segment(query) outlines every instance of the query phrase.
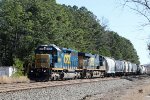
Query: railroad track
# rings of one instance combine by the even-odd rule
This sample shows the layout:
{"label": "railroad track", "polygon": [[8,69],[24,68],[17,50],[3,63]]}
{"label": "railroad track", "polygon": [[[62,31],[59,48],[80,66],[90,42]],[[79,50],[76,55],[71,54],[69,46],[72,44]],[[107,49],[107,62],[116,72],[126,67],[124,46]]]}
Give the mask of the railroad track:
{"label": "railroad track", "polygon": [[5,84],[0,84],[0,93],[8,92],[17,91],[30,89],[43,88],[50,87],[54,87],[66,85],[80,84],[85,83],[95,82],[102,81],[107,81],[114,80],[125,79],[133,81],[134,80],[139,79],[150,78],[150,76],[148,75],[134,75],[130,76],[126,76],[113,78],[112,77],[102,78],[86,79],[69,80],[61,81],[56,81],[40,82],[35,82],[25,83],[21,83]]}
{"label": "railroad track", "polygon": [[124,76],[120,77],[123,79],[136,80],[136,79],[140,80],[141,79],[150,78],[150,75],[145,75],[147,74],[143,75],[136,75]]}
{"label": "railroad track", "polygon": [[66,85],[80,84],[85,83],[96,82],[101,81],[105,81],[116,80],[120,79],[119,77],[115,78],[110,77],[108,78],[103,78],[87,79],[83,79],[71,80],[61,81],[57,81],[41,82],[37,82],[25,83],[21,83],[5,84],[0,84],[0,93],[9,92],[24,90],[31,89],[43,88],[50,87],[54,87]]}

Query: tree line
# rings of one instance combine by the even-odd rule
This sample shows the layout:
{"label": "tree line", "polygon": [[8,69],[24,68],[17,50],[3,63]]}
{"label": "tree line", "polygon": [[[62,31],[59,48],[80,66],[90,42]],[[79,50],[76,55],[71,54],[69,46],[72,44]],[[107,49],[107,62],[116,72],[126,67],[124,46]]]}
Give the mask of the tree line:
{"label": "tree line", "polygon": [[43,44],[54,44],[63,47],[75,49],[82,52],[87,52],[95,54],[98,54],[106,56],[113,57],[116,59],[121,59],[130,61],[139,64],[139,58],[136,51],[133,46],[130,40],[120,36],[115,31],[106,30],[105,26],[101,26],[99,19],[90,11],[84,7],[79,8],[76,6],[69,6],[57,4],[55,0],[1,0],[0,3],[0,65],[6,66],[10,66],[14,64],[16,59],[18,59],[23,62],[27,60],[31,60],[34,55],[34,50],[38,45]]}

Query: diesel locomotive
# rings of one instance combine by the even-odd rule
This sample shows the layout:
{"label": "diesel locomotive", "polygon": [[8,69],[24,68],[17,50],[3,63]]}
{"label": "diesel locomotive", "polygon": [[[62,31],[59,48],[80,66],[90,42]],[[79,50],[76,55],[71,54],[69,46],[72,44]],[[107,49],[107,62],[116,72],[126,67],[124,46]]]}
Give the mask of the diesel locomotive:
{"label": "diesel locomotive", "polygon": [[[29,79],[38,81],[59,80],[69,79],[84,78],[101,77],[110,76],[121,75],[136,74],[138,71],[139,73],[139,69],[137,65],[128,61],[122,60],[116,60],[113,58],[102,56],[97,54],[93,54],[89,53],[79,52],[75,50],[66,48],[61,48],[53,44],[49,44],[51,45],[42,45],[38,46],[35,50],[35,61],[30,65],[28,75]],[[140,72],[141,72],[142,68],[140,67]]]}

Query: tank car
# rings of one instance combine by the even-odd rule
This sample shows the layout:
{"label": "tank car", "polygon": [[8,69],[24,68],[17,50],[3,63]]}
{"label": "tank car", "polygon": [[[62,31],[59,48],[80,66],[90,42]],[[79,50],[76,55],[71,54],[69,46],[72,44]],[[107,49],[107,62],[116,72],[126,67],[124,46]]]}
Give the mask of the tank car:
{"label": "tank car", "polygon": [[132,74],[133,67],[131,63],[131,62],[128,61],[127,64],[128,62],[128,75]]}
{"label": "tank car", "polygon": [[106,71],[106,76],[115,76],[115,59],[113,58],[108,57],[104,57],[105,61]]}
{"label": "tank car", "polygon": [[138,73],[141,74],[147,74],[147,68],[143,65],[139,65],[138,69]]}
{"label": "tank car", "polygon": [[124,69],[124,75],[128,75],[129,71],[129,69],[128,62],[124,60],[124,66],[125,64]]}
{"label": "tank car", "polygon": [[138,70],[138,68],[136,64],[132,63],[132,74],[137,74]]}
{"label": "tank car", "polygon": [[115,73],[118,77],[118,75],[121,76],[124,74],[125,65],[124,61],[120,60],[116,60],[115,63]]}

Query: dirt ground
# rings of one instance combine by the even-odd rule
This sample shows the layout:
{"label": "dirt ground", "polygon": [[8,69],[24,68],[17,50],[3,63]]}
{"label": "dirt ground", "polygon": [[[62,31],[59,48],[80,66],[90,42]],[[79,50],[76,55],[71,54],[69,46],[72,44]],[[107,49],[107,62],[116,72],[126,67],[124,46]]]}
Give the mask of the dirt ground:
{"label": "dirt ground", "polygon": [[146,76],[148,77],[140,78],[128,78],[126,79],[132,82],[132,84],[125,86],[127,87],[116,89],[116,88],[110,91],[105,94],[97,94],[97,95],[86,98],[85,100],[150,100],[150,76]]}
{"label": "dirt ground", "polygon": [[[107,99],[106,97],[106,100],[150,100],[150,76],[149,76],[147,77],[146,77],[142,79],[134,79],[130,81],[133,81],[133,84],[132,85],[127,87],[125,89],[121,89],[118,91],[114,91],[117,92],[112,94],[114,95],[116,95],[111,97],[111,96]],[[103,99],[105,100],[105,98]]]}
{"label": "dirt ground", "polygon": [[122,100],[150,100],[150,79],[146,79],[148,80],[138,81],[139,83],[138,82],[136,86],[131,88],[132,89],[125,90],[125,94],[120,97],[119,99]]}

